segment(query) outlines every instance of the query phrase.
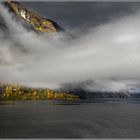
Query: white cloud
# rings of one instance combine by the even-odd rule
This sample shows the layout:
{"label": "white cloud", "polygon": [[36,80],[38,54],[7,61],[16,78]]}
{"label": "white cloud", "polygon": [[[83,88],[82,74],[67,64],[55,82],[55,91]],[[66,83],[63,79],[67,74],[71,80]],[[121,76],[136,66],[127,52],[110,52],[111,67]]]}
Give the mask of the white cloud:
{"label": "white cloud", "polygon": [[11,16],[4,8],[0,7],[0,13],[2,14],[9,29],[8,39],[4,37],[6,33],[0,31],[0,80],[3,82],[14,83],[18,83],[25,86],[46,87],[58,87],[62,84],[68,83],[79,82],[84,81],[90,79],[96,80],[103,79],[108,79],[113,78],[117,80],[140,80],[140,54],[140,13],[120,19],[117,19],[104,25],[99,26],[90,30],[90,32],[79,36],[77,39],[71,40],[59,39],[64,35],[56,34],[51,35],[49,34],[39,35],[33,32],[25,30],[20,24],[12,20]]}

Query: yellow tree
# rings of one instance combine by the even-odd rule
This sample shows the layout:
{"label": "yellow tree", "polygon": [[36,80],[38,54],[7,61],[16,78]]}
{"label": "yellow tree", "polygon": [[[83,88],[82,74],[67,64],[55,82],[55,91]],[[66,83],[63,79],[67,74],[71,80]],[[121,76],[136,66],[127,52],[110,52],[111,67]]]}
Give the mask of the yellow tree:
{"label": "yellow tree", "polygon": [[7,86],[5,89],[5,93],[6,97],[9,97],[12,93],[12,87],[11,86]]}
{"label": "yellow tree", "polygon": [[37,92],[34,90],[32,93],[32,97],[34,101],[37,97]]}

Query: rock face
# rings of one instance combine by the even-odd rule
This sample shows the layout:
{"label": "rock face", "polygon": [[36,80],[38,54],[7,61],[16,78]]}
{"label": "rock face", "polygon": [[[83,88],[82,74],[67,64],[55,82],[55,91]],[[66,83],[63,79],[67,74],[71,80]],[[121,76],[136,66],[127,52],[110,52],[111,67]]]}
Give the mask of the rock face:
{"label": "rock face", "polygon": [[7,8],[8,6],[8,9],[16,15],[16,17],[17,17],[24,20],[24,21],[32,27],[35,31],[40,32],[54,32],[63,31],[63,27],[62,29],[58,24],[53,21],[49,19],[47,19],[43,17],[31,10],[25,7],[18,2],[7,0],[9,1],[4,2],[4,4]]}

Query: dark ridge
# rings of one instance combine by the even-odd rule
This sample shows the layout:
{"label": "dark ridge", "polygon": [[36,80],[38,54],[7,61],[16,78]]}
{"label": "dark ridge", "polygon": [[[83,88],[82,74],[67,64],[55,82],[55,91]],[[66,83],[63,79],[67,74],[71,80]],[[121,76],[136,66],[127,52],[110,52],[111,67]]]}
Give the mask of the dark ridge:
{"label": "dark ridge", "polygon": [[50,21],[51,21],[58,32],[64,32],[66,30],[63,28],[55,22],[53,20],[47,19]]}
{"label": "dark ridge", "polygon": [[2,16],[0,14],[0,30],[4,30],[8,28],[7,27]]}
{"label": "dark ridge", "polygon": [[[14,11],[11,7],[7,2],[2,2],[2,3],[6,8],[7,6],[8,11],[14,13]],[[16,3],[17,3],[17,2],[16,1]]]}

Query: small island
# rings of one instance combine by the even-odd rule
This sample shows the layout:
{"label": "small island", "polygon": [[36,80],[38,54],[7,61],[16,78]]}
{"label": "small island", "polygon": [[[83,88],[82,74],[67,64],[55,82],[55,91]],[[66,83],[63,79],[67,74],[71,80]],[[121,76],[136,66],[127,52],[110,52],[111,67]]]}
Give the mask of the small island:
{"label": "small island", "polygon": [[23,87],[16,85],[0,85],[0,100],[72,100],[79,99],[79,96],[68,93],[66,93],[62,92],[49,89],[35,89],[31,88]]}

